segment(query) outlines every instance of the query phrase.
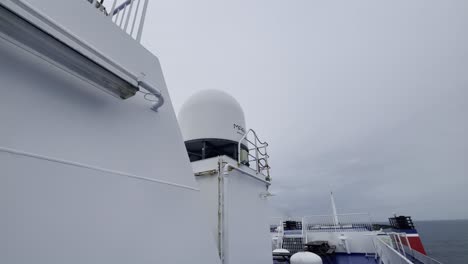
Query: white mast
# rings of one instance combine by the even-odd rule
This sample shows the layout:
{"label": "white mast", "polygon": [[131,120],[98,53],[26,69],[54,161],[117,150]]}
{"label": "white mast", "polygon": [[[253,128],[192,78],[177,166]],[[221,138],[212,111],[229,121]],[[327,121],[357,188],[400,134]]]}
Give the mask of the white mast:
{"label": "white mast", "polygon": [[333,193],[334,192],[330,191],[330,196],[332,208],[333,213],[333,217],[334,225],[337,226],[339,224],[337,212],[334,199]]}

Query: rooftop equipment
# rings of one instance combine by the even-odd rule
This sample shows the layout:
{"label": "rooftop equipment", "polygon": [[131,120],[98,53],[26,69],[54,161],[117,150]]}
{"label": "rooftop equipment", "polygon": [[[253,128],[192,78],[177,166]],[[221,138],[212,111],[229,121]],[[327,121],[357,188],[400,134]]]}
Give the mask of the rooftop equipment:
{"label": "rooftop equipment", "polygon": [[[217,90],[204,90],[193,95],[185,102],[180,111],[178,117],[182,133],[189,156],[191,162],[218,156],[225,155],[237,160],[238,158],[238,143],[243,140],[245,133],[245,120],[244,113],[239,103],[231,96],[224,92]],[[246,142],[241,142],[241,158],[247,157],[247,146]]]}

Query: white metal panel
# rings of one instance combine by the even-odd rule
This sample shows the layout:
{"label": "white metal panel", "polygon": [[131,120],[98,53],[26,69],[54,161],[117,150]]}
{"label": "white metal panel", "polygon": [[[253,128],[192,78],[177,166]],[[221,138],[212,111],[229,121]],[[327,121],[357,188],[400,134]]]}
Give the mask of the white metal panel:
{"label": "white metal panel", "polygon": [[[145,72],[149,81],[158,86],[166,97],[166,105],[156,113],[149,109],[151,104],[138,95],[125,101],[114,98],[87,83],[0,39],[0,80],[2,80],[0,102],[0,216],[0,263],[189,263],[198,258],[209,264],[219,263],[215,244],[202,216],[200,198],[172,106],[166,90],[158,60],[117,28],[108,20],[101,20],[101,14],[89,15],[96,11],[85,1],[40,1],[30,0],[57,22],[67,28],[135,73]],[[13,1],[0,0],[4,3]]]}
{"label": "white metal panel", "polygon": [[233,169],[225,179],[226,186],[225,201],[226,240],[225,245],[226,249],[225,264],[232,264],[242,263],[246,264],[272,264],[272,256],[271,241],[267,208],[268,201],[261,196],[266,193],[266,186],[267,185]]}
{"label": "white metal panel", "polygon": [[79,79],[0,39],[0,78],[2,82],[0,101],[0,146],[38,154],[82,163],[190,186],[197,188],[171,103],[168,97],[166,105],[157,113],[150,110],[151,103],[143,99],[141,94],[124,101],[115,98]]}
{"label": "white metal panel", "polygon": [[213,170],[217,170],[218,168],[219,157],[215,157],[213,158],[205,159],[192,162],[191,165],[194,173],[206,172],[207,171]]}
{"label": "white metal panel", "polygon": [[214,241],[218,241],[218,179],[218,174],[213,175],[197,176],[196,179],[200,189],[201,205],[203,214],[203,218],[208,224],[213,237]]}
{"label": "white metal panel", "polygon": [[112,263],[117,264],[140,263],[193,263],[194,259],[213,264],[219,262],[214,242],[207,233],[207,226],[199,216],[199,195],[198,191],[120,175],[12,154],[0,152],[0,210],[2,214],[0,221],[0,263],[16,264],[25,263],[47,264],[58,263],[78,264],[87,263]]}

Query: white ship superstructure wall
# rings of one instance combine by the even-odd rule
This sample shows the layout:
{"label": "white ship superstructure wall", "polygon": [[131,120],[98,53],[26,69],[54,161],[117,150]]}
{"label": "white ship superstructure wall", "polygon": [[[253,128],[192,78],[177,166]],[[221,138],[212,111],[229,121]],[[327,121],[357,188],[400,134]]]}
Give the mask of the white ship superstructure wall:
{"label": "white ship superstructure wall", "polygon": [[[226,191],[225,209],[226,215],[226,236],[228,239],[226,246],[228,253],[226,257],[226,264],[244,263],[249,264],[269,264],[272,262],[268,220],[268,199],[268,192],[264,183],[247,176],[243,173],[233,169],[225,179]],[[252,174],[256,173],[252,170]]]}
{"label": "white ship superstructure wall", "polygon": [[[34,21],[23,4],[35,9],[86,43],[135,75],[144,74],[146,81],[159,88],[166,99],[166,104],[157,112],[150,110],[151,104],[140,94],[124,101],[113,97],[71,74],[51,65],[47,62],[0,38],[0,188],[0,263],[123,263],[193,263],[193,259],[203,259],[203,264],[219,263],[215,243],[200,212],[200,194],[192,172],[158,60],[85,1],[41,0],[16,1],[0,0],[1,4]],[[42,24],[46,28],[54,31],[54,25]]]}
{"label": "white ship superstructure wall", "polygon": [[261,179],[266,176],[262,174],[256,174],[254,170],[244,165],[238,166],[235,160],[226,156],[221,156],[213,158],[192,162],[193,169],[200,188],[204,207],[203,211],[206,216],[206,222],[210,224],[212,234],[217,240],[220,254],[226,264],[242,263],[247,264],[271,264],[272,260],[267,208],[268,208],[268,191],[266,187],[270,184]]}

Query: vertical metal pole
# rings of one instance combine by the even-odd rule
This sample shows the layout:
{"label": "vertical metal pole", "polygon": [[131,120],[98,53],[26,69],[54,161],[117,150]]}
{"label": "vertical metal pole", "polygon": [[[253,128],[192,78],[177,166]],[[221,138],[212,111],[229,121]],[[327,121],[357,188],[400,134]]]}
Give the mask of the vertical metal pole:
{"label": "vertical metal pole", "polygon": [[117,2],[117,0],[114,0],[110,13],[110,18],[112,19],[114,16],[114,12]]}
{"label": "vertical metal pole", "polygon": [[254,132],[255,142],[254,140],[255,144],[255,150],[256,166],[256,173],[258,174],[260,172],[259,169],[260,165],[259,167],[259,159],[258,150],[259,152],[258,148],[257,137],[255,133]]}
{"label": "vertical metal pole", "polygon": [[138,18],[138,12],[140,9],[140,4],[141,0],[137,0],[138,2],[136,8],[135,15],[132,25],[130,33],[131,36],[133,36],[133,33],[137,18]]}
{"label": "vertical metal pole", "polygon": [[333,217],[334,225],[337,226],[339,225],[338,216],[336,207],[334,198],[333,193],[334,192],[330,191],[331,206],[332,206]]}
{"label": "vertical metal pole", "polygon": [[116,19],[115,20],[115,24],[118,25],[118,22],[121,14],[121,10],[118,10],[116,16],[115,14]]}
{"label": "vertical metal pole", "polygon": [[202,159],[205,159],[206,157],[206,141],[203,141],[202,152]]}
{"label": "vertical metal pole", "polygon": [[301,223],[302,231],[301,229],[302,235],[301,234],[302,238],[302,243],[305,244],[306,242],[305,243],[304,229],[304,225],[305,227],[304,222],[304,217],[301,218]]}
{"label": "vertical metal pole", "polygon": [[402,252],[401,252],[406,258],[406,255],[402,242],[400,235],[401,234],[397,234],[398,239],[400,246]]}
{"label": "vertical metal pole", "polygon": [[[241,163],[241,144],[243,140],[246,136],[248,134],[244,134],[244,136],[242,137],[238,143],[238,165],[242,164]],[[247,149],[249,149],[249,144],[247,141]],[[247,157],[249,160],[249,157],[247,153]]]}
{"label": "vertical metal pole", "polygon": [[122,27],[124,19],[125,21],[126,10],[127,12],[127,7],[125,4],[122,11],[122,9],[118,12],[123,12],[122,14],[122,18],[120,22],[119,27],[123,28]]}
{"label": "vertical metal pole", "polygon": [[224,167],[221,159],[219,159],[218,164],[218,250],[219,256],[221,260],[221,263],[224,263],[224,244],[223,242],[224,236],[223,232],[224,226],[223,212],[224,208],[223,200],[224,192],[223,194],[224,188],[223,178],[224,176],[224,170],[223,172]]}
{"label": "vertical metal pole", "polygon": [[409,247],[409,251],[411,254],[412,257],[414,255],[413,252],[411,245],[408,238],[406,234],[405,233],[405,238],[407,243],[408,249]]}
{"label": "vertical metal pole", "polygon": [[141,41],[142,33],[145,21],[146,15],[148,4],[149,1],[147,0],[145,0],[144,7],[143,5],[142,15],[140,21],[137,37],[137,39],[136,40],[141,43]]}
{"label": "vertical metal pole", "polygon": [[126,33],[128,26],[128,24],[130,20],[131,14],[132,16],[132,12],[134,1],[135,0],[131,0],[130,3],[128,15],[125,23],[124,30]]}
{"label": "vertical metal pole", "polygon": [[265,158],[267,173],[267,179],[270,180],[269,167],[268,158],[267,147],[265,147]]}

